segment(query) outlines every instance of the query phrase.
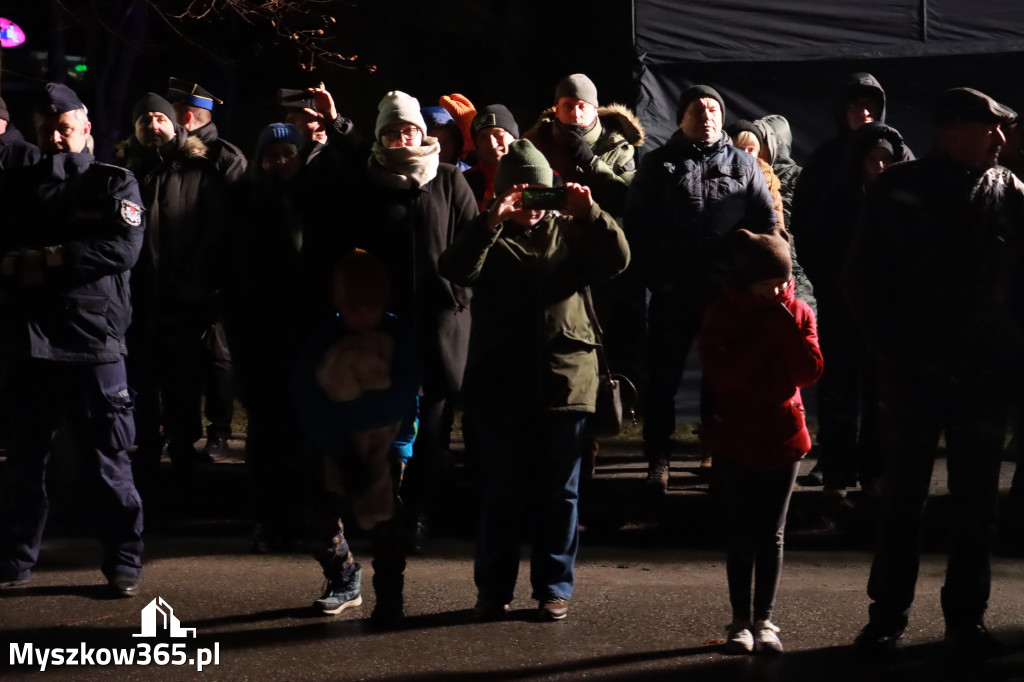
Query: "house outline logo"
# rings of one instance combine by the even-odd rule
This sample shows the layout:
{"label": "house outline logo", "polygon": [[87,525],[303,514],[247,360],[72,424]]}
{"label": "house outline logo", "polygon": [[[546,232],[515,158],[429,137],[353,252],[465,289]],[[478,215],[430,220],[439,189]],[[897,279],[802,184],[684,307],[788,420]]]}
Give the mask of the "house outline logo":
{"label": "house outline logo", "polygon": [[181,638],[196,637],[196,628],[183,628],[178,618],[174,615],[173,608],[163,598],[158,596],[149,602],[141,611],[141,632],[133,634],[133,638],[154,638],[158,636],[158,632],[165,632],[171,637]]}

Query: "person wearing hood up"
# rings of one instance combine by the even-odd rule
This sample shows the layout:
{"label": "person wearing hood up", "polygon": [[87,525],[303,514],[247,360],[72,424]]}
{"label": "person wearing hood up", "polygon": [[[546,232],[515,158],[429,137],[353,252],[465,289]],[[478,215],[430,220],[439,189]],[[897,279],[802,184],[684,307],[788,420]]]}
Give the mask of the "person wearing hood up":
{"label": "person wearing hood up", "polygon": [[139,451],[136,460],[146,496],[150,477],[155,473],[165,438],[169,455],[177,468],[186,471],[200,458],[193,445],[203,435],[201,409],[203,339],[213,321],[213,262],[222,224],[222,181],[219,173],[207,156],[207,145],[176,122],[173,106],[156,93],[147,93],[138,100],[132,111],[134,134],[116,146],[115,161],[135,173],[149,218],[142,253],[132,272],[133,320],[128,334],[130,383],[139,391],[137,414]]}
{"label": "person wearing hood up", "polygon": [[[792,135],[788,121],[780,115],[770,115],[752,122],[752,126],[759,142],[758,150],[755,154],[760,162],[768,165],[779,184],[778,193],[780,198],[784,226],[789,234],[789,238],[795,290],[795,295],[810,306],[813,312],[817,313],[817,303],[812,282],[797,259],[796,241],[791,232],[791,213],[793,192],[801,169],[790,157]],[[772,181],[765,175],[771,188]]]}
{"label": "person wearing hood up", "polygon": [[[800,247],[804,269],[815,286],[822,340],[830,367],[819,388],[819,431],[814,454],[819,461],[812,474],[819,477],[830,491],[842,495],[842,490],[857,481],[825,479],[826,464],[829,459],[849,461],[857,447],[857,410],[848,406],[857,404],[856,392],[829,400],[830,377],[844,366],[841,359],[833,362],[829,346],[832,318],[840,316],[845,305],[836,285],[839,264],[820,245],[829,243],[834,237],[835,223],[850,220],[836,206],[836,193],[846,186],[844,164],[854,132],[866,124],[877,122],[884,123],[886,112],[886,94],[878,80],[869,73],[851,73],[843,79],[834,115],[837,134],[815,150],[801,172],[793,195],[790,229]],[[899,157],[913,159],[913,154],[902,144]]]}

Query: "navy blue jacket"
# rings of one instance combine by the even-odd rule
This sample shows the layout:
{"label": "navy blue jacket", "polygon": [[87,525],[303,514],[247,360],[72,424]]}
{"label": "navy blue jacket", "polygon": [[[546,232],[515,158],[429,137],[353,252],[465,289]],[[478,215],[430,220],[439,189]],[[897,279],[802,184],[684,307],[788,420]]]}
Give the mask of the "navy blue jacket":
{"label": "navy blue jacket", "polygon": [[[99,163],[89,153],[67,153],[45,157],[38,165],[0,173],[0,205],[5,206],[6,217],[0,225],[0,255],[3,265],[0,277],[0,345],[8,356],[75,362],[113,362],[125,355],[124,335],[131,318],[128,271],[136,262],[142,245],[145,221],[139,190],[133,174],[122,168]],[[39,260],[41,251],[46,263],[40,283],[25,283],[23,273],[27,259]]]}
{"label": "navy blue jacket", "polygon": [[777,225],[772,198],[763,175],[754,157],[732,146],[725,135],[706,147],[695,144],[678,131],[664,146],[645,155],[630,187],[625,216],[625,230],[652,292],[677,287],[692,287],[706,294],[728,265],[728,236],[744,227],[756,233],[766,233]]}

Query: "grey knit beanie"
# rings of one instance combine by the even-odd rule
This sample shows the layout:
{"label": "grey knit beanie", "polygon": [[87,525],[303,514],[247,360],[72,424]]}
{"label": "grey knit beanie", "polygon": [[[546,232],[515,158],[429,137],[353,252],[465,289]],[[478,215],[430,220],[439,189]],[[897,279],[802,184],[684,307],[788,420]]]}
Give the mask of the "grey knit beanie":
{"label": "grey knit beanie", "polygon": [[589,103],[596,107],[598,106],[598,98],[596,86],[585,74],[578,73],[567,76],[557,85],[555,93],[555,103],[557,104],[559,99],[563,97],[570,97],[584,101]]}
{"label": "grey knit beanie", "polygon": [[381,132],[386,125],[396,121],[401,121],[417,126],[425,136],[427,128],[417,99],[401,91],[390,91],[382,99],[378,105],[378,114],[375,126],[375,139],[380,140]]}
{"label": "grey knit beanie", "polygon": [[500,160],[494,180],[494,191],[496,196],[501,196],[511,187],[516,184],[542,185],[548,187],[552,186],[553,180],[553,172],[545,156],[528,140],[516,140],[510,144],[508,151]]}

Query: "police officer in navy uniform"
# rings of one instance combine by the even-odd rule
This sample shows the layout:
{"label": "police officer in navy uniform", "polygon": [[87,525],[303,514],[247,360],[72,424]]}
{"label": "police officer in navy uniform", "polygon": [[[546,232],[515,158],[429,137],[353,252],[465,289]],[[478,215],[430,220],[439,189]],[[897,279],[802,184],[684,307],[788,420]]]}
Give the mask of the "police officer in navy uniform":
{"label": "police officer in navy uniform", "polygon": [[134,175],[121,168],[98,163],[85,147],[91,128],[85,106],[68,86],[47,84],[45,105],[36,119],[40,145],[49,156],[35,166],[5,172],[0,179],[0,203],[6,210],[0,233],[0,353],[14,364],[10,387],[14,394],[12,443],[8,455],[7,487],[0,508],[0,587],[24,584],[37,560],[48,509],[45,472],[57,426],[64,423],[82,459],[85,481],[92,489],[104,556],[102,570],[114,595],[136,596],[141,568],[143,514],[126,449],[134,440],[133,395],[126,382],[124,333],[130,321],[129,272],[141,251],[144,229],[144,211]]}

